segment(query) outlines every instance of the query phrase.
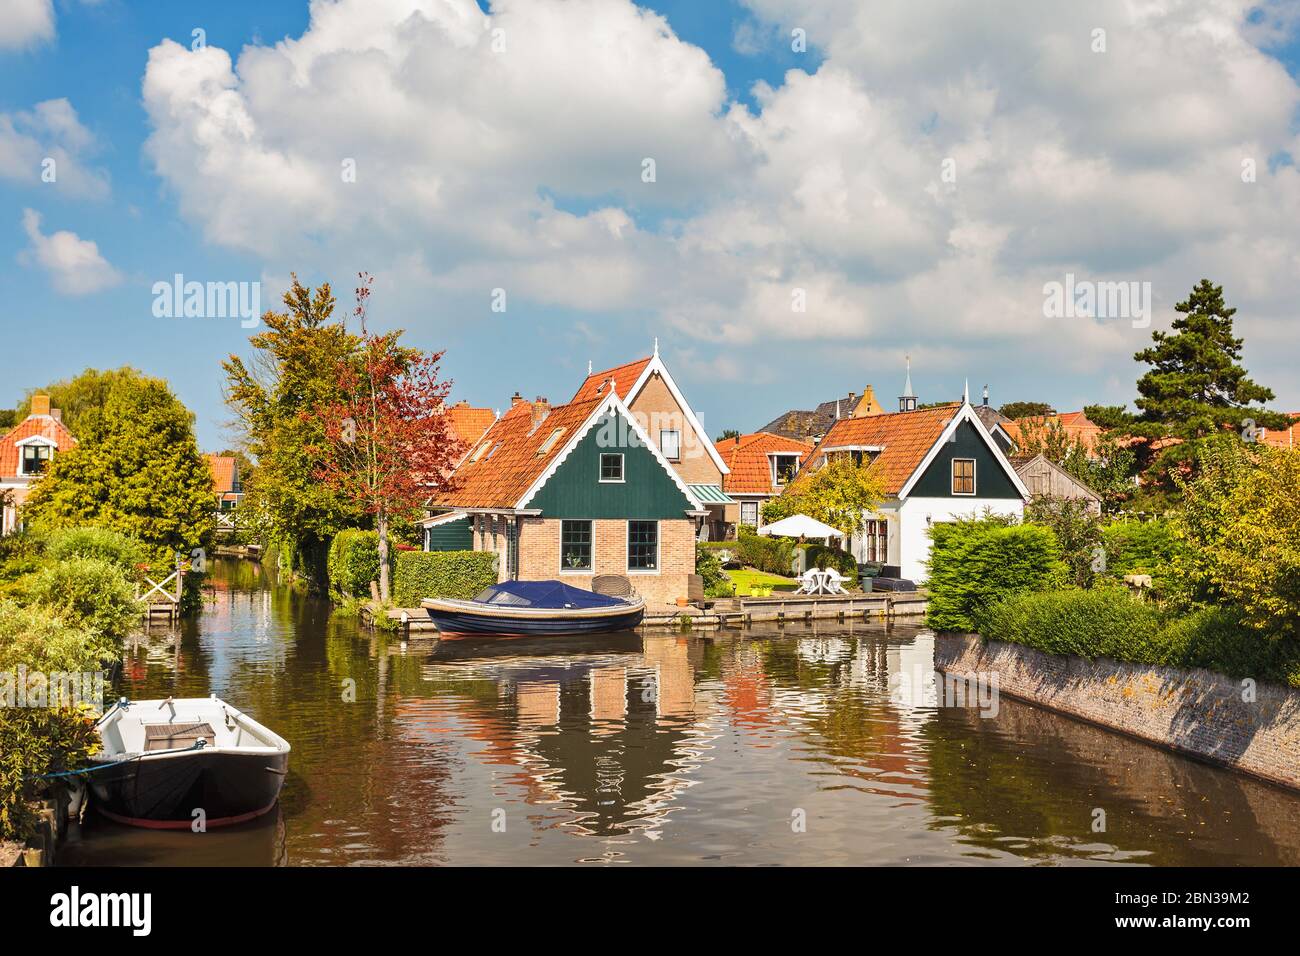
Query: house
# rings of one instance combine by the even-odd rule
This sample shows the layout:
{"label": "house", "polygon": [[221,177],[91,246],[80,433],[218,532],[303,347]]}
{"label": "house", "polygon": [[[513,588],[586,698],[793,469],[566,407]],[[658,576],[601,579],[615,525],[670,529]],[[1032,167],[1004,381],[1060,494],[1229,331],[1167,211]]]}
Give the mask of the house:
{"label": "house", "polygon": [[1258,438],[1260,442],[1275,447],[1291,449],[1300,448],[1300,412],[1289,413],[1292,423],[1285,429],[1260,429]]}
{"label": "house", "polygon": [[851,391],[845,396],[821,403],[814,410],[789,410],[765,425],[754,434],[766,433],[788,438],[809,444],[816,444],[836,422],[844,418],[862,417],[884,413],[871,385],[867,385],[861,396]]}
{"label": "house", "polygon": [[206,453],[204,457],[208,464],[213,477],[213,489],[216,501],[216,512],[228,514],[237,510],[243,498],[243,493],[237,457]]}
{"label": "house", "polygon": [[463,399],[447,408],[447,413],[454,436],[468,447],[472,447],[477,442],[496,419],[496,414],[490,409],[471,406]]}
{"label": "house", "polygon": [[867,516],[860,532],[851,537],[851,549],[858,560],[896,566],[901,576],[919,581],[925,579],[930,542],[927,532],[932,524],[984,513],[1019,516],[1030,493],[969,401],[920,408],[909,386],[900,397],[900,412],[842,419],[835,423],[810,455],[801,473],[821,467],[836,456],[848,456],[856,461],[872,463],[883,482],[886,497],[874,514]]}
{"label": "house", "polygon": [[9,534],[22,529],[21,506],[26,499],[32,486],[46,469],[54,455],[76,446],[76,440],[63,423],[59,409],[50,407],[49,395],[37,394],[32,397],[30,414],[0,439],[0,502],[3,506],[0,512],[0,534]]}
{"label": "house", "polygon": [[1033,436],[1045,437],[1050,429],[1059,427],[1069,441],[1081,445],[1090,458],[1094,456],[1097,443],[1104,430],[1088,418],[1085,412],[1078,411],[1042,416],[1034,416],[1008,421],[1003,424],[1004,429],[1019,450],[1025,449],[1027,439],[1032,440]]}
{"label": "house", "polygon": [[652,391],[642,407],[666,404],[663,394],[674,395],[663,379],[654,385],[650,362],[639,373],[611,369],[604,388],[587,381],[572,402],[552,407],[544,400],[518,400],[490,426],[456,470],[454,487],[435,495],[430,504],[440,512],[425,522],[427,548],[445,539],[498,555],[498,579],[557,580],[590,589],[597,574],[625,575],[652,608],[688,595],[689,578],[694,572],[696,527],[710,515],[661,445],[684,458],[685,444],[647,430],[624,398],[662,388],[657,397]]}
{"label": "house", "polygon": [[1040,452],[1032,457],[1011,457],[1010,461],[1032,498],[1048,498],[1062,500],[1083,500],[1087,502],[1089,511],[1095,515],[1100,515],[1102,506],[1101,499],[1098,494],[1059,465],[1053,462]]}
{"label": "house", "polygon": [[729,469],[661,358],[656,339],[652,355],[602,371],[593,371],[589,365],[588,374],[571,401],[579,402],[616,394],[634,416],[651,441],[707,512],[698,529],[700,539],[722,539],[739,518],[738,505],[724,492],[723,483]]}
{"label": "house", "polygon": [[723,491],[738,504],[738,523],[758,529],[762,524],[761,507],[764,502],[781,493],[796,474],[813,449],[814,445],[787,437],[766,432],[759,432],[721,441],[717,447],[729,469],[723,484]]}

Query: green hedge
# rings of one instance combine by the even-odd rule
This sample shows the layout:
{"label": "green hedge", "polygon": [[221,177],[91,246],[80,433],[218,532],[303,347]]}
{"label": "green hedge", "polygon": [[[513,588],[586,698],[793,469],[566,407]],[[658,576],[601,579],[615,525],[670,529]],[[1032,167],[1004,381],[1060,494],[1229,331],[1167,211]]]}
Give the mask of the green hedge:
{"label": "green hedge", "polygon": [[1037,525],[1008,525],[1005,520],[994,517],[934,524],[929,530],[932,543],[929,562],[927,624],[938,631],[973,631],[977,629],[974,618],[977,613],[1010,595],[1044,590],[1063,584],[1066,573],[1055,538],[1050,529]]}
{"label": "green hedge", "polygon": [[470,551],[423,552],[401,552],[397,558],[393,596],[394,602],[401,607],[418,607],[422,599],[427,597],[472,598],[485,588],[497,583],[496,556],[493,552]]}
{"label": "green hedge", "polygon": [[815,544],[805,544],[797,546],[806,551],[807,566],[821,569],[826,568],[834,569],[846,577],[856,579],[858,568],[858,563],[851,553],[841,549]]}
{"label": "green hedge", "polygon": [[743,564],[771,574],[789,577],[792,573],[792,563],[796,542],[790,538],[762,536],[745,530],[746,526],[742,526],[734,548],[734,556]]}
{"label": "green hedge", "polygon": [[1161,597],[1178,588],[1177,571],[1180,559],[1187,554],[1190,546],[1177,538],[1169,521],[1161,519],[1146,522],[1130,521],[1115,522],[1102,529],[1102,545],[1106,559],[1106,572],[1118,579],[1128,574],[1148,574],[1152,576],[1154,589]]}
{"label": "green hedge", "polygon": [[327,563],[330,593],[337,598],[368,597],[370,583],[379,578],[378,532],[349,529],[337,532],[329,549]]}

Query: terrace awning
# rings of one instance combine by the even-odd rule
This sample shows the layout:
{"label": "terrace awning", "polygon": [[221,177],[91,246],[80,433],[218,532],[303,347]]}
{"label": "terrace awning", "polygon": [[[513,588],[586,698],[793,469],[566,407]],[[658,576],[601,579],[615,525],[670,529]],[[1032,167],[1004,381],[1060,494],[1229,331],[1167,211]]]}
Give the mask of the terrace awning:
{"label": "terrace awning", "polygon": [[736,502],[725,493],[719,485],[713,484],[689,484],[688,487],[697,500],[706,505],[713,504],[731,504]]}

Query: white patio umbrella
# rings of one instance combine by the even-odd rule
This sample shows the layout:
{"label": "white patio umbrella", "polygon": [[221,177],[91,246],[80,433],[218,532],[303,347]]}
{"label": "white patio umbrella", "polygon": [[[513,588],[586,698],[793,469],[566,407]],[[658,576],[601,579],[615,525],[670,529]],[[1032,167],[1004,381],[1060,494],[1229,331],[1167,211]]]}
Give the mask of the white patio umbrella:
{"label": "white patio umbrella", "polygon": [[843,532],[803,514],[797,514],[762,527],[758,533],[762,535],[814,538],[844,537]]}

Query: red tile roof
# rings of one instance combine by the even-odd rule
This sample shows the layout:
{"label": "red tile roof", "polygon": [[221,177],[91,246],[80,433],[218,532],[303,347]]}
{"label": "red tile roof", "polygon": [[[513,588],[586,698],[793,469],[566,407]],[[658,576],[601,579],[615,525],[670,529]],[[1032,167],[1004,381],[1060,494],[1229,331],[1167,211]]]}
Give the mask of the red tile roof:
{"label": "red tile roof", "polygon": [[1265,429],[1260,439],[1263,443],[1276,447],[1296,449],[1300,447],[1300,412],[1291,412],[1290,416],[1292,421],[1288,428],[1278,429]]}
{"label": "red tile roof", "polygon": [[[538,426],[533,425],[533,402],[518,402],[491,426],[454,473],[455,489],[438,495],[429,503],[435,507],[466,508],[513,508],[528,489],[558,455],[604,399],[591,399],[552,408]],[[543,451],[543,447],[558,428],[563,432]]]}
{"label": "red tile roof", "polygon": [[930,408],[858,418],[842,419],[835,423],[807,460],[817,466],[824,454],[845,446],[881,446],[882,450],[874,460],[873,468],[883,481],[885,494],[897,495],[934,445],[960,408],[960,402]]}
{"label": "red tile roof", "polygon": [[232,456],[222,456],[214,454],[206,454],[205,456],[213,476],[213,485],[215,494],[222,494],[233,493],[235,489],[236,459]]}
{"label": "red tile roof", "polygon": [[1017,419],[1002,423],[1003,428],[1011,439],[1019,445],[1023,440],[1025,430],[1030,429],[1044,430],[1050,423],[1058,423],[1071,441],[1081,444],[1087,452],[1092,452],[1103,430],[1100,426],[1090,420],[1083,411],[1056,414],[1051,416],[1034,416]]}
{"label": "red tile roof", "polygon": [[475,444],[495,420],[496,416],[491,409],[471,407],[466,402],[462,401],[449,407],[447,411],[452,429],[456,436],[468,446]]}
{"label": "red tile roof", "polygon": [[730,493],[775,494],[781,490],[773,485],[768,455],[772,453],[798,454],[801,464],[813,450],[813,445],[787,437],[766,432],[758,432],[717,443],[718,450],[731,472],[724,476],[723,490]]}
{"label": "red tile roof", "polygon": [[614,378],[614,389],[621,399],[625,399],[628,391],[641,375],[652,360],[652,356],[630,362],[620,366],[588,375],[572,400],[574,402],[583,401],[605,397],[605,393],[600,387],[609,379]]}
{"label": "red tile roof", "polygon": [[29,415],[26,419],[0,438],[0,479],[10,479],[18,477],[20,454],[17,443],[31,437],[40,436],[53,441],[57,449],[66,451],[76,445],[76,440],[62,422],[49,415]]}

